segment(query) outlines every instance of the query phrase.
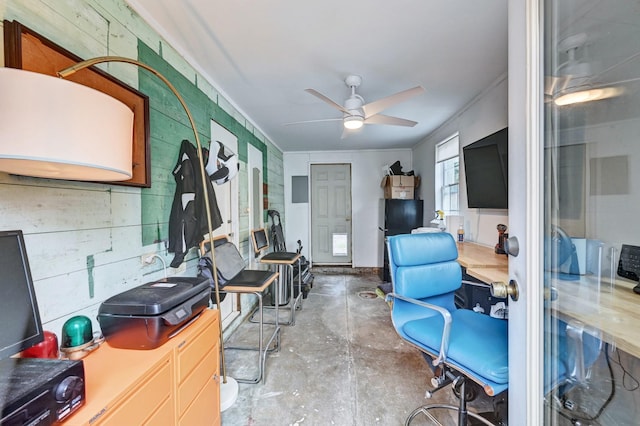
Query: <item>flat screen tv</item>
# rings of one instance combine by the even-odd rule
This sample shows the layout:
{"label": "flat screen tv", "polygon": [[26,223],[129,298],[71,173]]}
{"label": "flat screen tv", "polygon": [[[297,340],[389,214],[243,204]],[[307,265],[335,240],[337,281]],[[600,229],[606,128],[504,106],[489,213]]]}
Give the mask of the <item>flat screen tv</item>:
{"label": "flat screen tv", "polygon": [[0,359],[8,358],[44,340],[44,334],[37,303],[22,231],[0,231],[0,323],[2,327],[0,334]]}
{"label": "flat screen tv", "polygon": [[508,209],[508,128],[504,128],[467,146],[463,147],[463,157],[467,194],[468,208]]}

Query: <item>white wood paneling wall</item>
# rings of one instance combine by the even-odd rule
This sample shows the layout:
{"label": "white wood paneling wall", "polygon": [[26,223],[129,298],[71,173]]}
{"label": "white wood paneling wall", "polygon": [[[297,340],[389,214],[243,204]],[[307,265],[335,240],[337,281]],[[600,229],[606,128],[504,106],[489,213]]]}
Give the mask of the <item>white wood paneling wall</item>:
{"label": "white wood paneling wall", "polygon": [[[103,184],[60,181],[0,174],[0,230],[21,229],[24,234],[44,328],[59,335],[65,321],[73,315],[85,315],[92,319],[95,332],[99,329],[96,317],[101,301],[113,295],[163,276],[162,265],[157,261],[151,265],[142,266],[141,255],[156,253],[162,256],[168,264],[173,257],[161,243],[145,246],[141,245],[141,189]],[[252,130],[248,122],[226,99],[176,51],[121,0],[0,0],[0,19],[16,20],[81,57],[87,58],[104,55],[117,55],[137,59],[138,39],[161,53],[162,57],[218,104],[241,123]],[[133,87],[138,87],[138,68],[125,64],[110,63],[101,65],[106,71]],[[276,205],[282,205],[282,200],[277,200],[278,193],[282,194],[282,177],[274,172],[269,182]],[[193,260],[176,269],[169,268],[168,275],[196,275],[196,266]],[[246,192],[246,166],[242,163],[240,179],[240,212],[247,204],[242,195]],[[254,131],[275,155],[274,162],[282,156],[273,143]],[[282,170],[281,164],[269,163],[269,170]],[[4,58],[3,39],[0,43],[0,63]]]}

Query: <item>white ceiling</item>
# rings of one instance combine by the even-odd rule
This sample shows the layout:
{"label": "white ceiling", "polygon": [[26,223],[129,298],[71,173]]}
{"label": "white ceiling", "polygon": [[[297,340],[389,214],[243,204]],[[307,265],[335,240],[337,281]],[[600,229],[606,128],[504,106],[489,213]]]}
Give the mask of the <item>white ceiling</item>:
{"label": "white ceiling", "polygon": [[[415,145],[468,103],[507,70],[507,0],[324,0],[312,2],[301,0],[183,0],[128,0],[129,4],[261,131],[283,151],[374,149],[409,147]],[[341,139],[342,125],[339,121],[284,125],[291,122],[341,117],[342,113],[306,92],[305,88],[313,88],[341,105],[351,92],[343,80],[350,74],[360,75],[363,81],[357,93],[370,102],[418,85],[426,89],[423,94],[385,110],[384,114],[417,121],[416,127],[365,125],[361,131]]]}

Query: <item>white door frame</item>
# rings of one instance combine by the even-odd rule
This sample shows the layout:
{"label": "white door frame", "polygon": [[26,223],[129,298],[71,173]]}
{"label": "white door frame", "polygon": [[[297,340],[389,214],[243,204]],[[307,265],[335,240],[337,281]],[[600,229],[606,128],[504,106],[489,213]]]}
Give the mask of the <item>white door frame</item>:
{"label": "white door frame", "polygon": [[[264,194],[262,183],[264,179],[263,160],[263,156],[262,151],[251,145],[249,143],[247,152],[248,156],[247,167],[248,195],[248,206],[249,230],[261,228],[264,226],[264,208],[263,204]],[[253,177],[253,171],[256,167],[260,172],[261,181],[257,188],[254,188]],[[254,216],[255,210],[258,210],[261,218],[259,223],[254,223]],[[253,256],[250,256],[250,263],[251,267],[255,267],[255,260]],[[254,199],[257,192],[258,198],[258,205],[255,206]],[[249,251],[253,253],[252,247]]]}
{"label": "white door frame", "polygon": [[542,0],[526,0],[522,2],[509,2],[508,8],[509,142],[509,220],[510,234],[519,240],[520,252],[518,256],[509,258],[509,278],[517,281],[521,298],[516,302],[509,300],[509,425],[540,425],[543,421],[543,375],[542,304],[543,300],[541,231],[543,226],[543,201],[542,110],[542,49],[543,43]]}
{"label": "white door frame", "polygon": [[[214,190],[218,193],[222,191],[228,192],[229,196],[230,206],[228,206],[231,223],[230,226],[226,223],[220,228],[214,232],[214,236],[224,233],[228,234],[234,244],[238,245],[239,233],[239,201],[238,178],[237,176],[220,186],[214,184]],[[211,139],[214,141],[219,141],[238,156],[238,142],[237,137],[221,125],[213,120],[210,123]],[[234,319],[240,315],[237,301],[238,295],[231,293],[221,303],[221,314],[225,314],[221,317],[223,328],[225,328],[232,323]],[[214,156],[218,153],[209,153]]]}

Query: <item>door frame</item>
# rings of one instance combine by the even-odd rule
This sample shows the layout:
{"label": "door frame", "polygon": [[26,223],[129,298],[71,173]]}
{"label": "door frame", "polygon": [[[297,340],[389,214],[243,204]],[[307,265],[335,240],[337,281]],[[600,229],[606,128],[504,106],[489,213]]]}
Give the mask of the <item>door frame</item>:
{"label": "door frame", "polygon": [[[232,179],[220,186],[214,185],[214,191],[229,191],[229,199],[230,203],[229,210],[231,224],[229,236],[232,242],[237,245],[239,232],[239,179],[237,175]],[[232,132],[213,119],[210,119],[210,125],[211,139],[219,141],[229,149],[237,156],[238,154],[238,139]],[[221,318],[223,329],[226,329],[240,314],[238,294],[230,293],[221,304],[221,314],[228,308],[232,309],[228,314]],[[220,235],[215,229],[214,236]],[[218,153],[210,153],[210,155],[215,155]]]}
{"label": "door frame", "polygon": [[[247,146],[247,171],[248,193],[248,216],[249,230],[257,229],[264,227],[264,206],[262,201],[264,198],[264,194],[262,182],[264,181],[263,152],[249,143]],[[253,169],[255,168],[259,169],[260,173],[261,181],[257,188],[254,188],[253,179]],[[254,223],[254,209],[258,209],[260,213],[260,223]],[[257,262],[251,254],[250,259],[250,263],[251,267],[255,267]],[[258,206],[254,205],[254,196],[257,190]],[[250,253],[252,254],[254,250],[250,249]]]}
{"label": "door frame", "polygon": [[509,134],[509,223],[511,234],[519,239],[520,254],[509,258],[509,277],[518,283],[520,294],[519,300],[509,304],[509,425],[540,425],[543,421],[543,322],[542,249],[541,238],[543,226],[543,158],[542,151],[543,101],[541,96],[543,87],[543,0],[526,0],[522,2],[508,2],[508,44],[509,106],[508,110]]}

